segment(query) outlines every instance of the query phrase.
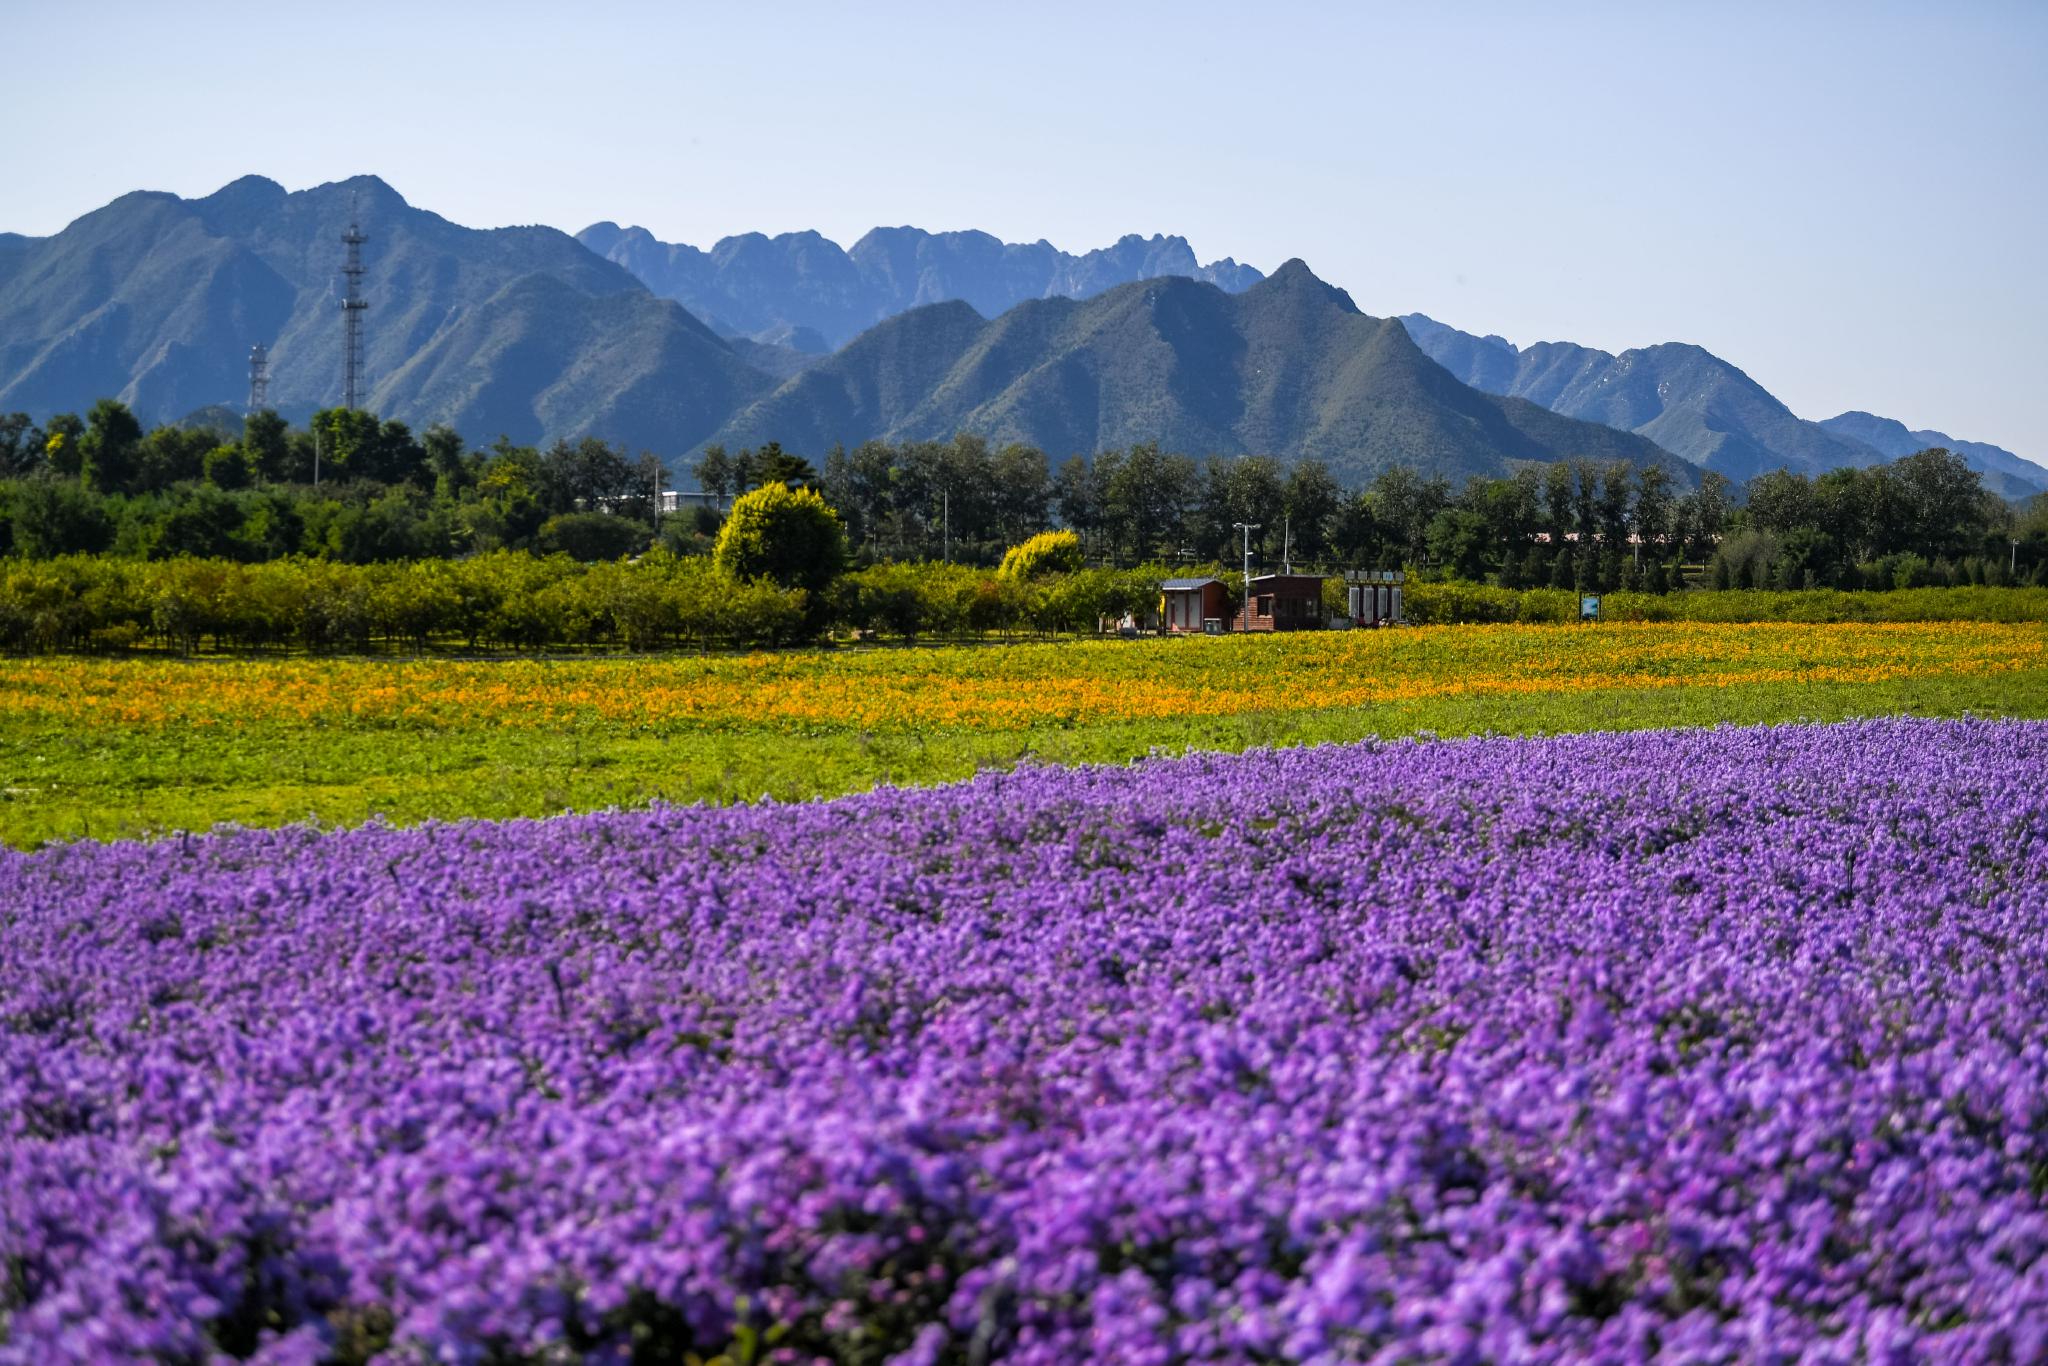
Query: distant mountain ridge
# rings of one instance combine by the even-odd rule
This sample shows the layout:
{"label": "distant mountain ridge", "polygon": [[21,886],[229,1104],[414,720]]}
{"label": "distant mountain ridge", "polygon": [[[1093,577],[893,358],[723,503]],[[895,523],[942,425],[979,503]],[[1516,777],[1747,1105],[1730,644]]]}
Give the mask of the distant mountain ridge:
{"label": "distant mountain ridge", "polygon": [[[1615,355],[1559,342],[1522,349],[1415,316],[1377,320],[1295,260],[1269,278],[1228,260],[1201,266],[1180,237],[1133,238],[1078,256],[975,234],[876,229],[845,253],[815,233],[728,238],[709,253],[666,247],[634,229],[585,230],[618,255],[653,252],[707,276],[748,321],[773,320],[753,336],[725,336],[623,264],[550,227],[465,228],[415,206],[370,175],[293,193],[253,175],[197,200],[148,191],[123,196],[46,238],[0,233],[0,411],[76,412],[111,394],[157,423],[244,399],[250,344],[270,347],[272,405],[295,414],[340,400],[339,234],[353,218],[368,232],[367,407],[420,427],[444,421],[474,440],[595,436],[675,457],[715,441],[774,441],[815,457],[836,442],[974,433],[1039,445],[1057,457],[1153,440],[1182,451],[1322,457],[1353,478],[1398,462],[1447,476],[1501,472],[1522,461],[1588,456],[1711,468],[1739,478],[1782,465],[1807,471],[1878,461],[1935,442],[1958,451],[2009,496],[2048,487],[2048,472],[2007,452],[1859,413],[1805,423],[1735,367],[1695,346],[1667,345]],[[903,305],[835,351],[830,339],[869,311]]]}
{"label": "distant mountain ridge", "polygon": [[1854,413],[1817,423],[1800,418],[1738,367],[1693,344],[1667,343],[1615,354],[1567,342],[1542,342],[1520,349],[1500,336],[1466,333],[1417,312],[1400,319],[1421,348],[1466,383],[1490,393],[1527,398],[1557,412],[1641,434],[1692,463],[1740,482],[1779,467],[1810,475],[1845,466],[1864,467],[1939,443],[1956,451],[1984,476],[1988,487],[2010,498],[2048,490],[2048,470],[1992,445],[1953,441],[1937,432],[1908,433],[1902,424]]}
{"label": "distant mountain ridge", "polygon": [[[2048,468],[1992,444],[1957,439],[1934,429],[1909,430],[1902,422],[1855,410],[1818,422],[1821,428],[1867,445],[1889,460],[1932,447],[1944,447],[1963,457],[1972,467],[1986,476],[1987,485],[1999,490],[2001,483],[2025,485],[2035,492],[2048,491]],[[2021,490],[2015,489],[2005,496],[2016,496]]]}
{"label": "distant mountain ridge", "polygon": [[272,405],[299,411],[340,401],[339,235],[353,218],[368,233],[365,332],[369,408],[421,424],[440,420],[483,440],[503,433],[524,441],[582,430],[660,449],[699,440],[740,402],[774,383],[682,307],[653,296],[630,274],[550,227],[470,229],[410,205],[383,181],[367,176],[293,193],[252,175],[198,200],[149,191],[126,195],[50,236],[0,245],[0,410],[81,411],[98,397],[116,395],[149,420],[170,420],[212,403],[239,403],[247,392],[247,357],[252,343],[269,346]]}
{"label": "distant mountain ridge", "polygon": [[1038,446],[1058,457],[1151,441],[1192,454],[1270,453],[1327,460],[1341,476],[1358,480],[1398,462],[1452,477],[1505,474],[1515,463],[1581,456],[1686,467],[1643,437],[1560,416],[1528,401],[1490,396],[1460,382],[1422,352],[1399,322],[1368,317],[1296,259],[1240,294],[1178,275],[1132,282],[1088,298],[1031,300],[988,320],[961,300],[918,308],[890,319],[740,410],[713,438],[730,446],[774,439],[801,451],[876,439],[940,438],[962,430]]}
{"label": "distant mountain ridge", "polygon": [[874,228],[846,250],[813,230],[770,236],[752,233],[723,238],[708,250],[660,241],[645,229],[601,221],[576,235],[592,251],[629,269],[655,293],[681,303],[719,332],[817,355],[836,349],[875,324],[923,304],[960,300],[990,318],[1031,299],[1084,298],[1133,281],[1174,275],[1201,280],[1238,293],[1264,277],[1256,269],[1227,258],[1203,265],[1183,237],[1126,235],[1111,246],[1074,255],[1041,240],[1027,244],[1006,243],[984,231],[928,232],[914,227]]}

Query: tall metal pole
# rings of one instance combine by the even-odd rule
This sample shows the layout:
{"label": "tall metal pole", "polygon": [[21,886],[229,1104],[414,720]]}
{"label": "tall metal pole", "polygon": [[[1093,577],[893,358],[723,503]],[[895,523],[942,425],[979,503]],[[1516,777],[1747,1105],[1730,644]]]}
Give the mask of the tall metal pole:
{"label": "tall metal pole", "polygon": [[321,431],[316,418],[313,424],[313,431],[315,451],[315,457],[313,467],[313,485],[317,489],[320,479]]}
{"label": "tall metal pole", "polygon": [[942,536],[943,558],[946,563],[950,563],[950,490],[945,488],[942,492]]}
{"label": "tall metal pole", "polygon": [[1244,599],[1241,608],[1241,618],[1244,628],[1248,629],[1250,621],[1251,603],[1249,564],[1249,531],[1259,528],[1261,524],[1234,523],[1234,527],[1240,530],[1243,536],[1243,589]]}

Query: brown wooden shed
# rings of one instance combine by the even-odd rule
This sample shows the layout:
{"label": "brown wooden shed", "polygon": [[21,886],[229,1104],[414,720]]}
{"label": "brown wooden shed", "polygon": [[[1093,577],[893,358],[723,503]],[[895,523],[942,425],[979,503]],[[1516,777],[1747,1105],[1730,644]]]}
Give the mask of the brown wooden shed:
{"label": "brown wooden shed", "polygon": [[1214,621],[1218,630],[1227,629],[1230,616],[1227,591],[1222,581],[1214,577],[1170,578],[1161,584],[1161,627],[1166,634],[1200,633],[1208,629],[1207,623]]}
{"label": "brown wooden shed", "polygon": [[1236,628],[1245,631],[1285,631],[1323,628],[1328,624],[1322,602],[1323,575],[1270,574],[1252,578],[1249,582],[1245,604],[1236,617]]}

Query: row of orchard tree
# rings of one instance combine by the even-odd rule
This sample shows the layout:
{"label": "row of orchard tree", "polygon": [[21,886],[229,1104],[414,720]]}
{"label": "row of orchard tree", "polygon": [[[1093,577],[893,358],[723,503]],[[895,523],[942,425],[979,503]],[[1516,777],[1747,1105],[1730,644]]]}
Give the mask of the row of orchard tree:
{"label": "row of orchard tree", "polygon": [[598,440],[471,448],[445,427],[421,434],[361,412],[325,409],[300,428],[267,411],[248,416],[238,433],[171,425],[145,431],[125,406],[108,399],[81,418],[0,417],[0,553],[31,559],[102,553],[129,559],[214,558],[253,563],[296,556],[365,564],[522,550],[594,562],[661,548],[679,557],[708,554],[729,500],[761,485],[813,487],[838,511],[852,565],[935,560],[991,567],[1006,547],[1055,522],[1073,530],[1090,565],[1241,563],[1247,523],[1254,564],[1395,568],[1510,587],[1663,590],[1681,585],[1684,565],[1701,585],[1780,587],[2034,581],[2048,564],[2048,506],[2015,507],[1988,493],[1960,458],[1938,449],[1865,470],[1763,475],[1740,490],[1711,472],[1682,479],[1665,468],[1568,462],[1452,485],[1399,466],[1348,489],[1322,463],[1253,456],[1199,460],[1145,444],[1052,466],[1042,451],[962,436],[943,442],[870,443],[824,453],[821,467],[773,444],[754,450],[707,449],[692,470],[713,504],[662,517],[663,465]]}
{"label": "row of orchard tree", "polygon": [[298,557],[253,564],[218,559],[126,560],[96,555],[0,563],[0,651],[113,651],[156,646],[180,651],[290,649],[356,652],[439,649],[536,651],[569,648],[655,649],[777,646],[830,633],[915,638],[1091,632],[1127,614],[1142,615],[1156,604],[1164,567],[1117,570],[1072,567],[1079,557],[1028,569],[889,562],[849,570],[818,555],[813,531],[831,518],[816,493],[773,491],[740,499],[713,556],[681,557],[659,550],[636,559],[593,562],[503,550],[459,560],[419,560],[357,565]]}

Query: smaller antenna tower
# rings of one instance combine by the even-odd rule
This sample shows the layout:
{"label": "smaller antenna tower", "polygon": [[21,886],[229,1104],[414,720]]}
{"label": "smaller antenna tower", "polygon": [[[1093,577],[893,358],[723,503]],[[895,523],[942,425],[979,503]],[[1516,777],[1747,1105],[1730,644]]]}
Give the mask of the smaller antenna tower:
{"label": "smaller antenna tower", "polygon": [[249,390],[248,411],[254,413],[262,410],[268,406],[268,363],[267,348],[259,342],[252,347],[249,359]]}
{"label": "smaller antenna tower", "polygon": [[345,282],[344,296],[341,301],[344,321],[344,407],[351,410],[358,409],[362,374],[361,325],[363,312],[369,305],[360,295],[361,279],[365,272],[361,259],[361,247],[369,238],[359,229],[352,210],[352,221],[341,239],[346,248],[345,262],[341,269]]}

